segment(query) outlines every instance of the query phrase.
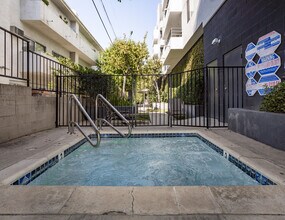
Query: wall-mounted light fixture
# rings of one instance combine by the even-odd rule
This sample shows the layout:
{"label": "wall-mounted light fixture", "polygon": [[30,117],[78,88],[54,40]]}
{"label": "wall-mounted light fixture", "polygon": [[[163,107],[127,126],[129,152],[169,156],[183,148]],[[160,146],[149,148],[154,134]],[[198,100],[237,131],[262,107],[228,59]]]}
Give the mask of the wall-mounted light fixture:
{"label": "wall-mounted light fixture", "polygon": [[215,45],[220,44],[221,40],[222,39],[216,38],[214,40],[213,38],[212,45]]}

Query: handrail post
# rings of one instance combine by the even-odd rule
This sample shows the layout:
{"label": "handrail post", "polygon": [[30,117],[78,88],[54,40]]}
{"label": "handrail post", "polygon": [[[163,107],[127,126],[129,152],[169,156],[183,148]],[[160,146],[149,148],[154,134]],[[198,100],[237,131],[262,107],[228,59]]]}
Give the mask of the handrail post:
{"label": "handrail post", "polygon": [[[119,117],[122,120],[128,125],[128,133],[129,134],[125,135],[120,132],[110,123],[106,120],[103,121],[106,123],[112,128],[116,131],[122,136],[127,138],[130,137],[132,131],[132,127],[129,121],[114,107],[103,95],[99,94],[96,97],[95,104],[96,108],[96,112],[98,112],[98,103],[99,99],[100,99],[112,109]],[[96,121],[98,121],[99,120],[98,115],[96,115]]]}
{"label": "handrail post", "polygon": [[[68,99],[68,110],[67,115],[68,113],[68,133],[73,134],[74,132],[74,126],[76,126],[79,130],[85,137],[92,146],[97,147],[101,144],[100,143],[101,139],[99,130],[82,105],[78,99],[74,94],[71,94]],[[76,101],[75,102],[79,108],[79,109],[84,115],[90,123],[97,136],[97,141],[95,144],[81,128],[80,125],[72,120],[72,110],[73,106],[72,101]]]}

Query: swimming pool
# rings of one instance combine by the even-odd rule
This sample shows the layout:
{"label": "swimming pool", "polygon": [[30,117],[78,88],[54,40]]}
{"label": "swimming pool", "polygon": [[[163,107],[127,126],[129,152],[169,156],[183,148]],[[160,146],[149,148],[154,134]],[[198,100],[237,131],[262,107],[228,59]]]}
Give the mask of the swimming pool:
{"label": "swimming pool", "polygon": [[[257,185],[261,184],[270,185],[271,181],[251,168],[247,174],[246,169],[250,169],[246,165],[244,172],[242,163],[240,168],[238,162],[232,155],[225,155],[223,150],[202,138],[197,135],[180,135],[168,135],[144,136],[134,135],[131,139],[115,138],[103,138],[99,148],[93,148],[87,142],[77,148],[73,149],[74,151],[33,180],[29,185],[70,185],[93,186],[194,186],[217,186],[240,185]],[[255,172],[253,177],[250,173]]]}

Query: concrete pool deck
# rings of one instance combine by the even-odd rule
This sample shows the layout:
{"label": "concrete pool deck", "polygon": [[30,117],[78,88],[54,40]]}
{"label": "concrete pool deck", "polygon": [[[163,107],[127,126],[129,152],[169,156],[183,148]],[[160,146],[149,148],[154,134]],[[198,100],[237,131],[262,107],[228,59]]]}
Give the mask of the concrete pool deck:
{"label": "concrete pool deck", "polygon": [[[267,176],[277,183],[277,186],[253,186],[229,187],[119,187],[45,186],[8,186],[13,181],[65,149],[78,142],[84,138],[78,133],[71,136],[66,134],[67,128],[58,128],[23,137],[0,145],[0,186],[0,219],[171,219],[278,219],[285,219],[285,152],[270,147],[238,134],[231,132],[226,129],[218,129],[210,130],[194,128],[176,127],[171,128],[143,127],[134,129],[133,133],[188,133],[198,133],[207,139]],[[104,129],[102,133],[113,133],[108,129]]]}

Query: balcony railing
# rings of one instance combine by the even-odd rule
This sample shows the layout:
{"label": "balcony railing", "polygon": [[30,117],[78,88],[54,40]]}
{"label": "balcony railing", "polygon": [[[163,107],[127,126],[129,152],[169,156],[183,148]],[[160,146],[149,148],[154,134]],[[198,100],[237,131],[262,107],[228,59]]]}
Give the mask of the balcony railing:
{"label": "balcony railing", "polygon": [[173,27],[175,28],[171,28],[168,36],[166,41],[166,45],[169,45],[170,39],[174,37],[176,38],[177,37],[182,37],[182,28],[178,27]]}
{"label": "balcony railing", "polygon": [[66,45],[68,48],[68,50],[74,50],[80,53],[87,58],[85,61],[91,62],[97,58],[97,53],[94,51],[92,49],[88,42],[80,36],[80,34],[75,32],[70,26],[70,21],[62,19],[63,15],[59,14],[50,6],[47,7],[41,0],[21,0],[21,21],[22,21],[31,25],[35,28],[43,32],[49,33],[49,37],[56,41],[58,43],[62,45]]}
{"label": "balcony railing", "polygon": [[30,50],[29,44],[30,42],[24,38],[1,27],[0,28],[0,84],[13,84],[31,87],[34,91],[43,92],[56,92],[56,76],[69,75],[74,75],[75,71],[51,58],[47,57],[47,55],[34,52]]}

